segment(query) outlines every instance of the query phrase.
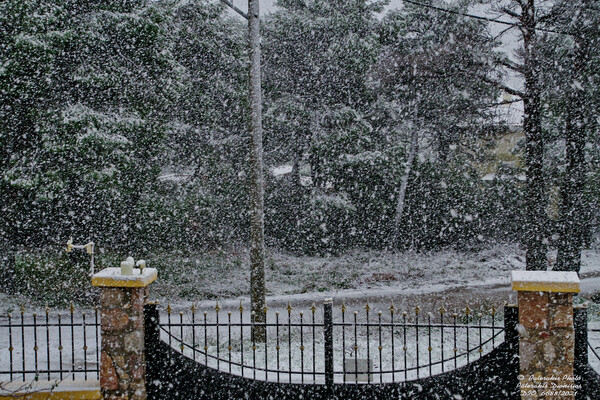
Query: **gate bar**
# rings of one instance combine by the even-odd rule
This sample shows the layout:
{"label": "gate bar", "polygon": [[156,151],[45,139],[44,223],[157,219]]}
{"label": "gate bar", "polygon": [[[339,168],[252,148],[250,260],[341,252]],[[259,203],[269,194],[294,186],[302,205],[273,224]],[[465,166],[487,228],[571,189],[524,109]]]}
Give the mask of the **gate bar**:
{"label": "gate bar", "polygon": [[325,378],[325,384],[327,388],[327,392],[331,395],[333,394],[334,372],[333,342],[333,321],[332,314],[333,300],[329,298],[324,300],[324,344]]}

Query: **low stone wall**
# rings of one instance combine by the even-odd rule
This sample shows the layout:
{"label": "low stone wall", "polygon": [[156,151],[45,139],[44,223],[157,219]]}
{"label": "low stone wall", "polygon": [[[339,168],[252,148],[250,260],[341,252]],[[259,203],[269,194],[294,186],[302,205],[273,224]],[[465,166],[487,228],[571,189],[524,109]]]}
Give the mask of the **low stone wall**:
{"label": "low stone wall", "polygon": [[45,381],[13,382],[7,383],[2,385],[2,390],[0,390],[0,400],[13,400],[17,399],[30,400],[98,400],[103,399],[100,388],[100,383],[96,380],[84,380],[78,381],[67,380],[63,381]]}

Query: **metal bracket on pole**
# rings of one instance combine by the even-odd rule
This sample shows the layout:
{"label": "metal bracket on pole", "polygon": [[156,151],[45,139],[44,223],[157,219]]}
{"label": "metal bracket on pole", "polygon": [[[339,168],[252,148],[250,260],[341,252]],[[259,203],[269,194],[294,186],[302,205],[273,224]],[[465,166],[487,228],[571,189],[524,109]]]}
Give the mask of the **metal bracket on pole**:
{"label": "metal bracket on pole", "polygon": [[220,0],[221,2],[225,4],[229,7],[234,11],[243,17],[247,20],[249,20],[248,14],[245,13],[240,9],[234,5],[232,1],[228,0]]}
{"label": "metal bracket on pole", "polygon": [[90,256],[90,271],[89,276],[93,276],[95,271],[94,256],[94,252],[95,246],[94,242],[90,242],[84,245],[75,245],[73,244],[73,240],[71,237],[67,242],[66,252],[69,253],[74,249],[85,249],[86,251]]}

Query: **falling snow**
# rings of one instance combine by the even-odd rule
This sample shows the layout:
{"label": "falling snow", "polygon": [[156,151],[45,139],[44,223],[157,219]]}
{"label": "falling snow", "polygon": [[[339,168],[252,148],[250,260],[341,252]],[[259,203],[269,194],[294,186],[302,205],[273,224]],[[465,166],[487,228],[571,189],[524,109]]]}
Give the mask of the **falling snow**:
{"label": "falling snow", "polygon": [[[265,302],[282,311],[289,300],[303,307],[327,297],[357,303],[368,298],[381,308],[390,301],[462,304],[509,300],[508,279],[510,270],[558,270],[579,272],[583,289],[576,302],[590,302],[590,321],[597,326],[600,303],[600,14],[597,1],[533,1],[261,0],[260,18],[248,36],[248,3],[233,0],[237,12],[219,0],[171,0],[104,2],[5,0],[0,5],[0,313],[14,312],[22,304],[33,310],[93,307],[100,293],[89,285],[90,255],[80,249],[65,253],[66,243],[94,243],[94,268],[115,267],[129,255],[144,259],[160,273],[151,295],[179,309],[220,299],[227,305]],[[0,337],[0,364],[5,362],[7,342]]]}

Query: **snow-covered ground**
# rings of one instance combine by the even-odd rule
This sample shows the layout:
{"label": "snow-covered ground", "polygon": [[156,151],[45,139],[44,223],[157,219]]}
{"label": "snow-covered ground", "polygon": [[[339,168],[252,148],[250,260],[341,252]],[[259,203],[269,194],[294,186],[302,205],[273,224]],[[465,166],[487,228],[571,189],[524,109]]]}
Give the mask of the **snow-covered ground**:
{"label": "snow-covered ground", "polygon": [[[266,263],[267,292],[269,297],[322,293],[322,297],[335,297],[356,293],[393,291],[419,293],[432,293],[459,287],[501,284],[508,282],[508,272],[514,269],[524,269],[525,253],[516,246],[499,245],[481,251],[469,252],[442,251],[427,253],[408,252],[399,254],[375,251],[353,251],[339,256],[319,257],[296,256],[284,253],[274,253],[269,256]],[[241,298],[248,292],[249,274],[246,254],[242,251],[211,256],[201,255],[193,257],[170,257],[168,264],[161,259],[149,260],[163,264],[164,268],[159,267],[159,279],[154,290],[154,295],[165,301],[190,300],[201,300],[209,298]]]}
{"label": "snow-covered ground", "polygon": [[[444,302],[451,307],[462,308],[468,303],[473,307],[488,306],[492,304],[502,305],[514,296],[510,289],[510,271],[525,269],[525,253],[516,245],[496,245],[479,251],[459,252],[449,250],[426,253],[408,252],[399,254],[371,251],[353,251],[343,255],[326,257],[300,257],[282,253],[272,253],[266,262],[267,301],[270,306],[286,305],[288,301],[298,305],[309,305],[329,297],[352,304],[366,301],[381,302],[381,307],[388,308],[391,301],[407,309],[419,305],[428,309],[437,309]],[[188,308],[194,302],[209,305],[216,299],[226,303],[238,304],[240,300],[248,302],[249,274],[245,252],[231,252],[226,254],[191,257],[172,257],[168,264],[159,259],[149,260],[149,264],[159,264],[159,279],[152,289],[153,296],[163,303],[170,302],[177,308]],[[585,250],[582,257],[582,295],[588,297],[600,290],[600,250]],[[548,257],[550,264],[554,263],[557,254],[549,252]]]}

